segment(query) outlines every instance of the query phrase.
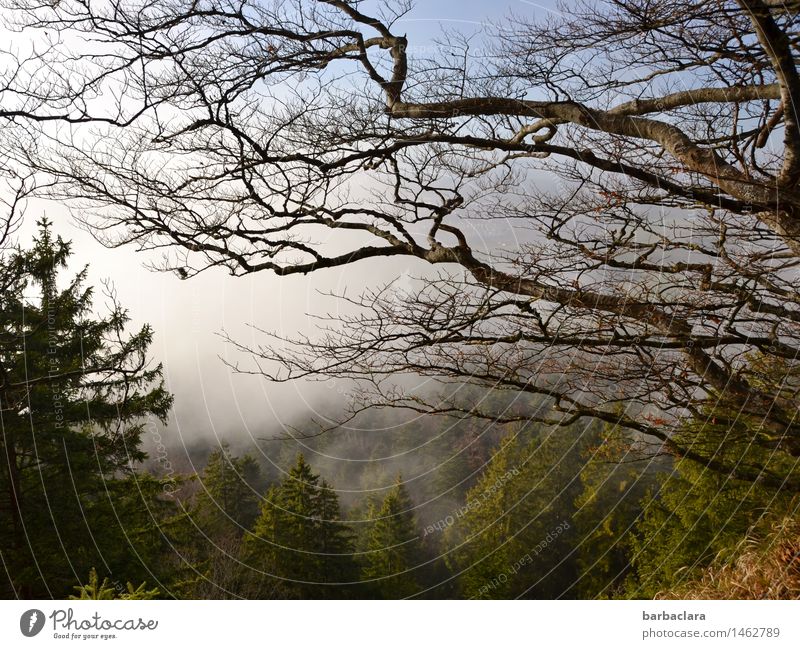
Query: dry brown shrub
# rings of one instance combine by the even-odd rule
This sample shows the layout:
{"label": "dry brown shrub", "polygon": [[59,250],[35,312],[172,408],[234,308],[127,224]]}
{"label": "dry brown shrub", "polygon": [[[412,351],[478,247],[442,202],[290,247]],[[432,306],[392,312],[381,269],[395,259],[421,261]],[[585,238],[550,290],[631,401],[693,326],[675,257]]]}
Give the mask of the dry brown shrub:
{"label": "dry brown shrub", "polygon": [[719,559],[706,570],[700,578],[684,583],[677,588],[657,594],[656,599],[703,599],[738,600],[761,599],[800,599],[800,515],[796,514],[774,522],[768,529],[767,533],[751,533],[735,550],[733,559],[726,561]]}

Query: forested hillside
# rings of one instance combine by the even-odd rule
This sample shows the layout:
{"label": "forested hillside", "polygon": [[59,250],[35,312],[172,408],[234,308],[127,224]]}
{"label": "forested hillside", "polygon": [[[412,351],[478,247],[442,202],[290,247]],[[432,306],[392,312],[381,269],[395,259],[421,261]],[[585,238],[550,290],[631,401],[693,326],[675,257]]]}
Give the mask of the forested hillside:
{"label": "forested hillside", "polygon": [[[126,313],[116,301],[110,314],[97,318],[90,311],[94,291],[85,285],[85,270],[72,276],[65,270],[72,250],[43,220],[33,248],[16,252],[5,267],[3,362],[7,387],[34,378],[39,389],[20,391],[14,412],[4,416],[2,487],[2,553],[9,580],[3,583],[5,597],[363,598],[616,598],[718,593],[758,548],[752,545],[765,538],[770,574],[785,570],[788,585],[775,593],[794,595],[797,566],[796,501],[792,494],[765,484],[743,482],[692,459],[668,456],[634,431],[582,417],[561,425],[488,422],[479,418],[411,414],[390,408],[368,410],[342,427],[315,434],[311,416],[288,431],[265,431],[261,440],[195,448],[179,462],[177,445],[161,449],[176,463],[167,471],[162,457],[147,457],[141,448],[143,426],[167,415],[172,399],[163,386],[160,367],[148,365],[149,328],[126,335]],[[789,481],[797,479],[793,463],[776,452],[768,456],[747,444],[749,420],[742,418],[731,428],[711,412],[703,419],[686,419],[685,428],[714,458],[726,455]],[[547,401],[500,391],[486,394],[464,386],[499,410],[547,411]],[[774,592],[738,587],[743,596]]]}

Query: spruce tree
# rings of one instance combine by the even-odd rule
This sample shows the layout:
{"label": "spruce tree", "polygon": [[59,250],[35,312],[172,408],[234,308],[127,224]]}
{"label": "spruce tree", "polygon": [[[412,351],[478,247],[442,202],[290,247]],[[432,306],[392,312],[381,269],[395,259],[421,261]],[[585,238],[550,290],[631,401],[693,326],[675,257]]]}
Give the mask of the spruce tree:
{"label": "spruce tree", "polygon": [[228,442],[223,442],[220,447],[211,453],[200,478],[201,487],[197,497],[198,521],[204,532],[213,537],[231,536],[240,537],[246,530],[250,529],[258,516],[260,497],[257,490],[259,486],[261,475],[257,462],[251,455],[237,456],[232,453]]}
{"label": "spruce tree", "polygon": [[[716,559],[723,561],[732,557],[743,539],[771,513],[783,515],[793,509],[794,492],[774,489],[763,484],[739,480],[686,458],[680,458],[671,472],[663,474],[660,482],[642,502],[643,513],[631,538],[629,551],[635,571],[628,579],[628,595],[632,597],[652,597],[662,590],[678,588],[685,582],[697,577]],[[717,447],[716,457],[725,462],[764,467],[766,471],[779,475],[798,477],[799,472],[790,460],[748,444],[745,440],[752,434],[751,423],[744,419],[726,430],[720,430],[728,424],[715,423],[713,415],[705,419],[688,422],[697,444]]]}
{"label": "spruce tree", "polygon": [[147,589],[145,582],[135,588],[131,582],[127,582],[124,587],[118,582],[114,587],[106,577],[100,583],[96,569],[92,568],[89,575],[89,583],[74,587],[78,594],[68,596],[69,600],[149,600],[159,598],[159,589]]}
{"label": "spruce tree", "polygon": [[260,582],[259,596],[278,598],[334,598],[348,595],[352,590],[345,585],[356,580],[357,574],[353,557],[352,533],[342,521],[338,498],[333,490],[313,472],[301,453],[283,482],[269,490],[262,501],[261,509],[252,531],[245,539],[245,559],[255,572],[254,578]]}
{"label": "spruce tree", "polygon": [[[147,564],[157,560],[147,553],[161,547],[163,535],[150,516],[164,504],[163,493],[144,478],[142,492],[134,467],[146,457],[140,443],[146,417],[163,423],[173,400],[162,383],[162,367],[148,363],[147,351],[154,335],[148,324],[131,334],[126,333],[129,317],[109,292],[110,312],[102,317],[92,313],[93,290],[86,286],[86,267],[68,280],[61,280],[71,254],[70,244],[52,235],[50,223],[42,218],[32,249],[14,251],[3,260],[0,281],[5,289],[0,295],[0,412],[2,419],[0,478],[0,549],[10,583],[4,580],[3,595],[27,597],[64,597],[79,578],[97,564],[107,573],[141,581],[150,577]],[[121,511],[132,517],[120,518]]]}
{"label": "spruce tree", "polygon": [[[714,560],[729,560],[740,550],[739,545],[749,534],[758,535],[769,531],[762,528],[771,518],[794,514],[796,491],[789,486],[800,482],[800,470],[794,457],[781,450],[773,433],[763,425],[763,413],[734,407],[723,394],[718,394],[715,406],[700,412],[685,421],[675,441],[689,445],[701,457],[714,458],[714,467],[686,456],[677,458],[671,471],[663,473],[661,482],[643,502],[644,512],[632,538],[630,552],[635,573],[629,576],[627,595],[634,597],[651,597],[663,590],[679,589],[683,582],[698,578]],[[783,399],[796,402],[800,387],[800,367],[794,359],[781,361],[755,354],[744,358],[756,387],[778,395]],[[734,469],[756,472],[760,478],[753,481],[735,478]]]}
{"label": "spruce tree", "polygon": [[631,570],[630,542],[649,491],[658,484],[661,473],[670,466],[664,458],[654,458],[646,454],[629,432],[609,424],[602,430],[602,438],[585,449],[585,463],[579,472],[583,490],[577,499],[576,528],[580,538],[577,550],[579,572],[577,590],[581,599],[618,597]]}
{"label": "spruce tree", "polygon": [[599,427],[580,421],[572,426],[547,429],[521,429],[504,438],[477,484],[468,493],[466,505],[454,513],[445,531],[448,564],[457,573],[462,595],[469,598],[500,599],[521,597],[548,599],[573,596],[578,574],[575,520],[575,501],[581,491],[580,479],[581,455],[586,445],[595,442]]}
{"label": "spruce tree", "polygon": [[448,525],[444,533],[444,541],[448,549],[447,562],[453,573],[461,572],[458,580],[462,595],[469,598],[503,599],[511,596],[512,592],[506,573],[515,560],[517,554],[522,554],[523,545],[511,538],[512,524],[518,519],[527,517],[534,518],[538,512],[518,509],[512,512],[511,505],[515,504],[515,494],[521,491],[508,483],[519,471],[518,464],[522,464],[524,446],[515,435],[502,441],[475,487],[469,490],[464,507],[438,523]]}
{"label": "spruce tree", "polygon": [[383,599],[396,599],[408,597],[418,592],[420,588],[413,571],[420,549],[419,537],[413,511],[413,504],[399,476],[394,487],[387,494],[378,510],[373,512],[374,522],[369,534],[365,557],[364,577],[374,595]]}
{"label": "spruce tree", "polygon": [[324,583],[341,584],[337,593],[334,589],[328,593],[328,597],[342,597],[353,594],[358,577],[358,568],[354,560],[354,533],[341,519],[341,511],[337,494],[324,479],[320,486],[315,507],[316,515],[316,542],[319,580]]}

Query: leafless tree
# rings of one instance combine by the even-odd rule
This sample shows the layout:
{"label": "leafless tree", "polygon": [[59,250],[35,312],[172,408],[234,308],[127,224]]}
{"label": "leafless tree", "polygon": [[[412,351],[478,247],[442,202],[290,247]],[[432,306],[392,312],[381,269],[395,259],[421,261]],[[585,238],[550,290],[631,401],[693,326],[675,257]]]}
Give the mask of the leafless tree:
{"label": "leafless tree", "polygon": [[377,403],[503,419],[504,414],[459,400],[457,388],[445,403],[402,388],[395,379],[403,373],[549,396],[564,420],[587,415],[621,423],[653,439],[665,449],[750,478],[773,479],[765,468],[728,467],[673,436],[685,417],[749,417],[752,442],[790,458],[800,458],[797,363],[800,346],[800,145],[798,51],[799,3],[756,0],[617,0],[567,3],[543,22],[513,15],[474,36],[442,32],[440,41],[415,43],[403,20],[413,8],[406,1],[376,3],[336,0],[131,0],[81,1],[5,0],[24,29],[59,34],[59,56],[84,65],[96,91],[108,93],[112,114],[130,106],[128,118],[110,118],[104,128],[50,130],[25,161],[93,210],[86,224],[106,244],[165,250],[165,268],[186,277],[219,265],[234,273],[306,274],[380,258],[403,257],[419,260],[421,281],[405,292],[383,285],[353,301],[358,315],[322,322],[319,336],[288,341],[275,337],[256,350],[260,370],[274,380],[338,377],[353,379],[361,386],[354,408]]}
{"label": "leafless tree", "polygon": [[102,98],[103,110],[94,110],[100,88],[97,84],[102,78],[97,69],[86,65],[82,59],[70,60],[64,53],[59,32],[45,31],[34,35],[20,37],[13,29],[19,26],[12,12],[6,12],[0,18],[0,251],[13,244],[13,234],[21,222],[28,199],[48,189],[48,179],[39,176],[35,169],[26,164],[27,158],[36,152],[41,135],[54,129],[91,123],[127,125],[150,106],[140,102],[118,101],[114,108],[106,97]]}

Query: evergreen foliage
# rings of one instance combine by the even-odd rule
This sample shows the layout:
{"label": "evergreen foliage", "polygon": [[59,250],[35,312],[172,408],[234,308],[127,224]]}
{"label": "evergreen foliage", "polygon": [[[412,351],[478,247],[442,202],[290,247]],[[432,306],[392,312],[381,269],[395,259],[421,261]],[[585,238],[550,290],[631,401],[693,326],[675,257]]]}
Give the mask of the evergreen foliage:
{"label": "evergreen foliage", "polygon": [[301,453],[284,481],[268,490],[262,502],[260,512],[253,529],[245,538],[245,557],[251,568],[259,574],[259,593],[263,597],[309,598],[346,596],[349,585],[357,582],[357,567],[354,560],[352,532],[342,520],[336,493],[312,471]]}
{"label": "evergreen foliage", "polygon": [[173,401],[162,383],[162,367],[148,364],[147,352],[154,334],[148,324],[131,334],[125,332],[130,318],[109,290],[110,314],[98,316],[92,310],[93,289],[86,286],[87,268],[63,281],[71,252],[70,245],[52,233],[49,222],[42,218],[31,250],[19,249],[8,255],[1,267],[0,318],[0,407],[2,414],[0,481],[0,547],[5,568],[12,580],[2,585],[5,596],[36,597],[63,597],[71,590],[78,574],[86,574],[93,565],[102,565],[107,572],[137,579],[147,576],[146,565],[159,563],[159,558],[148,553],[164,550],[162,532],[152,518],[154,509],[163,508],[164,494],[152,488],[150,476],[138,476],[133,468],[146,457],[140,445],[146,419],[164,421]]}
{"label": "evergreen foliage", "polygon": [[220,447],[214,450],[210,455],[200,478],[201,487],[197,498],[198,522],[205,532],[215,537],[227,535],[242,536],[246,530],[251,528],[259,513],[261,470],[254,458],[250,454],[239,457],[233,454],[228,443],[224,441]]}
{"label": "evergreen foliage", "polygon": [[372,509],[370,517],[373,521],[367,543],[363,576],[374,594],[381,599],[397,599],[411,596],[419,591],[420,587],[414,574],[414,568],[420,556],[419,534],[413,512],[414,507],[400,476],[393,488],[388,492],[379,509]]}
{"label": "evergreen foliage", "polygon": [[579,433],[574,429],[519,429],[503,440],[475,487],[468,492],[465,506],[457,512],[445,533],[449,550],[449,564],[458,577],[463,597],[492,599],[517,597],[552,598],[573,596],[578,575],[575,548],[576,534],[574,519],[575,502],[581,490],[578,467],[585,447],[597,438],[597,426],[583,424]]}
{"label": "evergreen foliage", "polygon": [[74,587],[78,595],[70,595],[68,599],[75,600],[112,600],[116,599],[127,600],[149,600],[158,598],[160,591],[156,588],[147,590],[145,582],[136,587],[128,581],[124,587],[114,588],[109,582],[108,578],[104,578],[101,584],[96,569],[92,568],[89,574],[89,580],[87,584]]}

